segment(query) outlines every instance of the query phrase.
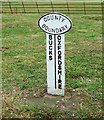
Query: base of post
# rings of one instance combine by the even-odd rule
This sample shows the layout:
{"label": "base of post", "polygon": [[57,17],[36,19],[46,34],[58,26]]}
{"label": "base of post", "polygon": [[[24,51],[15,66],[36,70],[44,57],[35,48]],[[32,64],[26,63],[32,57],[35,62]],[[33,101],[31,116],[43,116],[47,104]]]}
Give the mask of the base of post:
{"label": "base of post", "polygon": [[47,89],[48,93],[48,94],[57,95],[65,96],[64,95],[64,89],[55,89],[49,88]]}

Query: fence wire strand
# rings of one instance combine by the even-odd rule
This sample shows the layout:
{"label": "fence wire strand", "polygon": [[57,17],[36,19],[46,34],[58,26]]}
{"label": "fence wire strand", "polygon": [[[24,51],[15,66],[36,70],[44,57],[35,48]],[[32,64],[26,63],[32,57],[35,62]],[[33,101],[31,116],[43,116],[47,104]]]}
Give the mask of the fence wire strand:
{"label": "fence wire strand", "polygon": [[60,12],[68,14],[100,14],[104,13],[103,10],[104,10],[103,6],[104,8],[104,1],[100,0],[102,1],[98,1],[94,0],[97,2],[92,1],[88,2],[87,0],[83,0],[77,1],[79,0],[74,0],[74,2],[73,2],[70,0],[66,0],[63,2],[62,2],[63,0],[44,0],[44,2],[41,1],[43,0],[30,0],[32,1],[26,0],[18,0],[20,1],[12,0],[3,0],[1,1],[2,3],[2,9],[1,13],[9,13],[13,14],[22,13],[39,13],[56,12]]}

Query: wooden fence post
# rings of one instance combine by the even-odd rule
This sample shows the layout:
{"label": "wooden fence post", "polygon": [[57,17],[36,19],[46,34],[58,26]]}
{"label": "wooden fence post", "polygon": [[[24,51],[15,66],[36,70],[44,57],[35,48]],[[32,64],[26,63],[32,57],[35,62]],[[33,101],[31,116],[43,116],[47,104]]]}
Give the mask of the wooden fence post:
{"label": "wooden fence post", "polygon": [[50,0],[52,9],[53,13],[54,12],[54,8],[53,5],[52,0]]}
{"label": "wooden fence post", "polygon": [[21,0],[24,12],[25,13],[26,13],[23,1]]}
{"label": "wooden fence post", "polygon": [[86,7],[85,0],[83,0],[84,9],[84,13],[86,16]]}
{"label": "wooden fence post", "polygon": [[38,13],[40,13],[38,4],[36,0],[35,1]]}
{"label": "wooden fence post", "polygon": [[11,6],[11,2],[8,0],[9,4],[9,7],[12,14],[13,14],[12,7]]}
{"label": "wooden fence post", "polygon": [[68,14],[70,14],[69,10],[70,12],[69,8],[69,4],[67,0],[66,0],[68,12]]}

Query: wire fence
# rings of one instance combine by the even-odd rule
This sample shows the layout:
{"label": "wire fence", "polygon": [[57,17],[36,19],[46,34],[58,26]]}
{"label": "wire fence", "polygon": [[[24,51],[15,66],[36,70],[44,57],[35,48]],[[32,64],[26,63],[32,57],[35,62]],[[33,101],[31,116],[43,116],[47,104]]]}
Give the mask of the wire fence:
{"label": "wire fence", "polygon": [[84,0],[78,1],[73,2],[69,0],[64,0],[66,1],[62,2],[60,0],[56,0],[58,1],[56,2],[53,0],[52,0],[41,2],[41,0],[36,1],[36,0],[31,1],[21,0],[17,2],[18,1],[3,0],[2,3],[2,8],[1,13],[9,13],[13,14],[22,13],[40,13],[55,12],[59,12],[67,14],[103,14],[104,12],[103,13],[104,7],[104,3],[103,1],[99,1],[95,2],[94,1],[90,2]]}

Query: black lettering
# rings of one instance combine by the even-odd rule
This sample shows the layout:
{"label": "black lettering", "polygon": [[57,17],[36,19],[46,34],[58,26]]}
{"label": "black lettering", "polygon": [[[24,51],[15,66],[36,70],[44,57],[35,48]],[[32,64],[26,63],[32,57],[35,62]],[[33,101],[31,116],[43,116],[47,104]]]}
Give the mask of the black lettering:
{"label": "black lettering", "polygon": [[52,51],[49,51],[49,55],[52,55]]}
{"label": "black lettering", "polygon": [[[61,43],[61,36],[59,35],[57,36],[58,44],[58,49],[57,47],[58,51],[58,78],[59,76],[58,81],[58,88],[61,89],[62,89],[62,82],[61,78],[62,72],[62,60],[61,62],[62,58]],[[65,19],[61,20],[64,21],[64,20]],[[60,28],[61,30],[63,29],[61,28]]]}
{"label": "black lettering", "polygon": [[59,83],[63,82],[59,79],[58,82]]}
{"label": "black lettering", "polygon": [[48,32],[52,31],[51,30],[48,26]]}
{"label": "black lettering", "polygon": [[58,46],[58,50],[62,49],[61,48],[61,46]]}
{"label": "black lettering", "polygon": [[52,32],[55,33],[55,29],[51,29]]}
{"label": "black lettering", "polygon": [[49,46],[49,50],[52,50],[52,46]]}
{"label": "black lettering", "polygon": [[61,65],[62,63],[62,61],[58,61],[58,65]]}
{"label": "black lettering", "polygon": [[66,19],[62,18],[62,22]]}
{"label": "black lettering", "polygon": [[58,51],[58,55],[61,55],[61,51]]}
{"label": "black lettering", "polygon": [[68,29],[67,25],[64,26]]}
{"label": "black lettering", "polygon": [[64,31],[66,29],[63,27],[60,28]]}
{"label": "black lettering", "polygon": [[60,22],[61,17],[60,15],[59,20]]}
{"label": "black lettering", "polygon": [[45,30],[48,30],[48,26],[45,26]]}
{"label": "black lettering", "polygon": [[61,36],[58,35],[57,38],[59,40],[61,40]]}
{"label": "black lettering", "polygon": [[58,45],[61,45],[61,41],[58,40]]}
{"label": "black lettering", "polygon": [[50,39],[49,41],[49,45],[52,45],[52,41]]}
{"label": "black lettering", "polygon": [[58,87],[60,89],[62,89],[62,84],[59,84]]}
{"label": "black lettering", "polygon": [[61,55],[58,55],[58,59],[62,60],[60,59],[62,58]]}
{"label": "black lettering", "polygon": [[44,16],[44,21],[47,22],[46,16],[45,18]]}
{"label": "black lettering", "polygon": [[59,28],[59,31],[62,32],[62,30],[63,29]]}
{"label": "black lettering", "polygon": [[59,83],[61,79],[61,75],[59,75]]}
{"label": "black lettering", "polygon": [[52,40],[52,35],[49,35],[49,40]]}
{"label": "black lettering", "polygon": [[51,20],[55,19],[54,18],[53,14],[51,17],[50,15]]}
{"label": "black lettering", "polygon": [[61,70],[63,68],[60,66],[58,66],[58,70]]}
{"label": "black lettering", "polygon": [[47,18],[48,22],[50,19],[50,17],[48,15]]}
{"label": "black lettering", "polygon": [[42,27],[43,28],[47,25],[43,24]]}
{"label": "black lettering", "polygon": [[53,42],[52,39],[52,35],[49,35],[49,60],[50,60],[54,59],[52,57],[52,46]]}
{"label": "black lettering", "polygon": [[62,76],[62,71],[60,70],[58,70],[58,74],[61,74]]}
{"label": "black lettering", "polygon": [[49,60],[52,60],[52,56],[49,56]]}
{"label": "black lettering", "polygon": [[59,31],[58,27],[57,29],[56,27],[56,33],[60,32]]}
{"label": "black lettering", "polygon": [[55,14],[55,20],[58,20],[58,18]]}

